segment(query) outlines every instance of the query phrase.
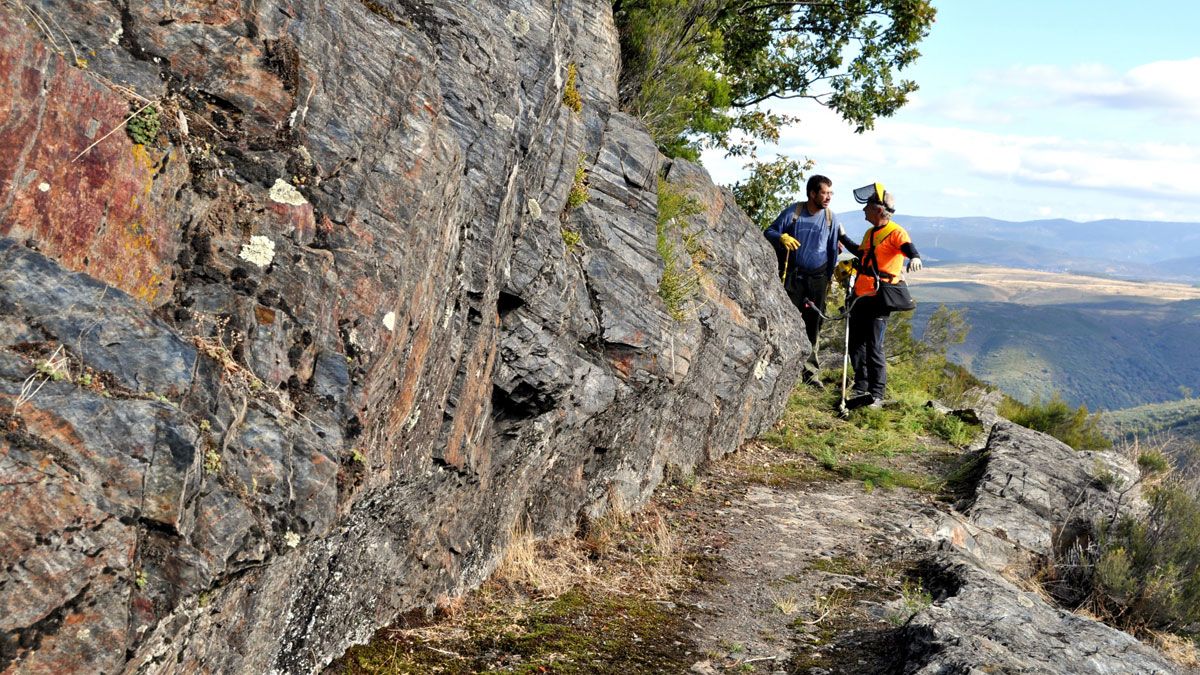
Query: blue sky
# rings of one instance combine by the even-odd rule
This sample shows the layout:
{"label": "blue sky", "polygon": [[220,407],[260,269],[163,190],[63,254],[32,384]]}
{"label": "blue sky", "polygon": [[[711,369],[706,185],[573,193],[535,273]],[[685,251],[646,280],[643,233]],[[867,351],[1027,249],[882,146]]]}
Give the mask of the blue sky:
{"label": "blue sky", "polygon": [[[897,195],[898,212],[926,216],[986,216],[1008,220],[1063,218],[1082,222],[1107,218],[1200,222],[1200,3],[1196,0],[1151,0],[1114,4],[1068,0],[933,0],[939,15],[930,35],[921,45],[921,60],[901,74],[921,85],[909,104],[892,118],[878,120],[875,129],[858,136],[835,114],[811,102],[781,102],[772,109],[798,115],[802,121],[784,133],[777,151],[795,158],[809,157],[817,163],[813,170],[834,180],[836,211],[856,210],[850,189],[877,180]],[[742,175],[742,162],[708,152],[703,161],[718,183],[733,183]]]}

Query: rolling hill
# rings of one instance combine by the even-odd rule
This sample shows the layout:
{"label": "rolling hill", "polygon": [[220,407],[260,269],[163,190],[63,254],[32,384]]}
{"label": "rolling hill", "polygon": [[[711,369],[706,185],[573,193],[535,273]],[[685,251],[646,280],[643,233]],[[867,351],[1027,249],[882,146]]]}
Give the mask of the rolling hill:
{"label": "rolling hill", "polygon": [[965,343],[950,350],[952,358],[1015,397],[1025,400],[1058,392],[1072,404],[1086,404],[1090,410],[1113,410],[1178,399],[1182,387],[1200,390],[1200,289],[1182,285],[1153,285],[1016,269],[961,266],[932,267],[908,279],[919,304],[914,323],[917,331],[939,303],[964,311],[972,328]]}

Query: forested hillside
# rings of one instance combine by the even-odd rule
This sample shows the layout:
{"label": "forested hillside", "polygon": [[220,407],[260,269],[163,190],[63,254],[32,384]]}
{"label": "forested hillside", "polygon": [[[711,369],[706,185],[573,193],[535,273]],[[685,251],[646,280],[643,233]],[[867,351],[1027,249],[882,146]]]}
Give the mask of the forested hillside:
{"label": "forested hillside", "polygon": [[1106,413],[1101,416],[1101,426],[1110,437],[1129,440],[1136,439],[1150,446],[1162,444],[1184,465],[1195,465],[1200,463],[1200,399],[1190,397],[1190,391],[1184,390],[1189,395],[1185,399],[1135,407]]}
{"label": "forested hillside", "polygon": [[1122,295],[1139,289],[1118,283],[1102,286],[1078,277],[1062,277],[1062,284],[1027,277],[1021,270],[998,270],[972,278],[964,268],[960,281],[947,280],[955,272],[940,274],[932,269],[927,277],[911,279],[919,304],[915,320],[918,327],[939,303],[964,311],[971,328],[965,342],[952,348],[950,356],[980,377],[1022,400],[1048,396],[1057,390],[1071,404],[1084,404],[1093,410],[1112,410],[1178,399],[1182,387],[1195,387],[1200,377],[1200,300],[1191,299],[1168,302],[1156,300],[1154,287],[1141,287],[1143,295]]}

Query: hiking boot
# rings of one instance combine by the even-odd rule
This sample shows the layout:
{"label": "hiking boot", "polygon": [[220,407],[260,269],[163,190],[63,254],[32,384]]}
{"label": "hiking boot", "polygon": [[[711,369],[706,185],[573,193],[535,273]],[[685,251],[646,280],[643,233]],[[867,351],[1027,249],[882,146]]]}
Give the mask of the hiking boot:
{"label": "hiking boot", "polygon": [[882,409],[884,406],[884,400],[880,398],[874,398],[871,403],[865,406],[872,409]]}

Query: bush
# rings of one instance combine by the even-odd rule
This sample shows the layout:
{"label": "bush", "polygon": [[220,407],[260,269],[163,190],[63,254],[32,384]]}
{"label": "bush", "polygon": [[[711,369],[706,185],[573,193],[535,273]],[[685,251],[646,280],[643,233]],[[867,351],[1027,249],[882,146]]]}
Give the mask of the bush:
{"label": "bush", "polygon": [[923,338],[919,340],[912,335],[912,314],[907,312],[892,314],[885,337],[885,352],[888,356],[891,388],[897,391],[907,391],[912,398],[938,399],[949,406],[966,405],[968,392],[982,388],[986,385],[965,368],[949,361],[947,355],[949,346],[963,342],[970,328],[961,310],[952,310],[940,305],[927,322]]}
{"label": "bush", "polygon": [[1147,629],[1168,631],[1193,636],[1200,635],[1200,501],[1194,487],[1176,479],[1149,490],[1150,512],[1142,519],[1126,516],[1111,524],[1103,524],[1099,529],[1096,548],[1093,554],[1091,601],[1100,616],[1109,618],[1122,627],[1137,631]]}
{"label": "bush", "polygon": [[1111,441],[1103,435],[1099,428],[1100,419],[1098,415],[1091,415],[1084,404],[1073,410],[1056,392],[1049,401],[1043,401],[1038,397],[1028,404],[1006,396],[999,409],[999,414],[1016,423],[1031,429],[1049,434],[1078,450],[1097,449],[1105,449],[1111,447]]}

